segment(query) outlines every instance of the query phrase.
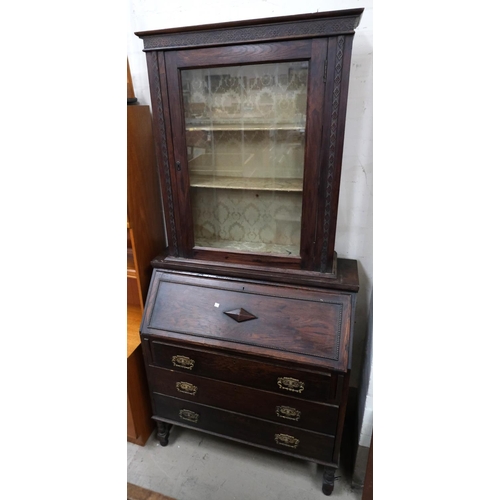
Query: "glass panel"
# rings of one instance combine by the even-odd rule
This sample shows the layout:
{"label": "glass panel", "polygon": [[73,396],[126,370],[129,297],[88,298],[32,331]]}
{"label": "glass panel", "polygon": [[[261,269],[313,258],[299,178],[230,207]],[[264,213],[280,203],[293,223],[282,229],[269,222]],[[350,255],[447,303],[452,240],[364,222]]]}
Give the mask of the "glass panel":
{"label": "glass panel", "polygon": [[182,70],[182,83],[188,164],[194,225],[195,245],[243,251],[299,256],[301,223],[308,68],[308,62],[280,63]]}

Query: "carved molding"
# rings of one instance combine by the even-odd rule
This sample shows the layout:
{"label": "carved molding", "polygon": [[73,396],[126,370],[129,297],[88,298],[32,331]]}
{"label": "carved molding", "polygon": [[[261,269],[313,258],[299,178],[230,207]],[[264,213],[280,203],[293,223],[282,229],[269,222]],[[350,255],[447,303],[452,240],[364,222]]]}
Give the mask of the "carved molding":
{"label": "carved molding", "polygon": [[350,33],[358,26],[360,16],[348,16],[350,17],[313,20],[289,23],[267,24],[252,26],[228,28],[208,31],[200,31],[143,35],[145,51],[151,50],[172,49],[197,46],[220,45],[256,42],[274,39],[299,38],[323,36],[331,36]]}
{"label": "carved molding", "polygon": [[338,122],[338,117],[340,98],[341,79],[343,55],[343,51],[345,40],[345,36],[338,36],[337,43],[335,61],[334,83],[333,94],[332,111],[330,125],[330,134],[327,179],[324,219],[323,234],[323,242],[321,254],[320,267],[321,272],[326,272],[327,267],[329,234],[330,228],[332,205],[331,207],[334,172],[334,165],[335,159]]}
{"label": "carved molding", "polygon": [[178,256],[178,247],[176,233],[174,214],[173,196],[172,189],[172,183],[168,158],[168,151],[166,139],[166,127],[163,112],[163,108],[161,90],[159,77],[158,54],[152,54],[153,70],[157,112],[159,124],[161,140],[161,154],[164,174],[167,186],[167,200],[168,206],[171,241],[175,256]]}

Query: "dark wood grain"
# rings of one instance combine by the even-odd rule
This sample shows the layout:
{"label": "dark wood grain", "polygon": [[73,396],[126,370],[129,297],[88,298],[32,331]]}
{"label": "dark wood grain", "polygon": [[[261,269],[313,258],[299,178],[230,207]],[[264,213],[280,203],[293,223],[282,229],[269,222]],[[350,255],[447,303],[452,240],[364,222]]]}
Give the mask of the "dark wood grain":
{"label": "dark wood grain", "polygon": [[185,271],[219,276],[260,280],[271,283],[287,283],[299,286],[312,286],[342,291],[357,292],[359,288],[359,281],[357,265],[357,261],[349,259],[337,259],[337,275],[317,272],[275,267],[271,265],[255,265],[191,259],[171,258],[168,252],[163,252],[152,261],[152,266],[158,269]]}
{"label": "dark wood grain", "polygon": [[187,51],[178,51],[172,52],[172,64],[176,66],[180,69],[187,67],[211,67],[246,64],[257,64],[282,61],[305,60],[311,58],[312,42],[309,40],[298,40],[300,41],[282,42],[260,44],[242,45],[226,47],[215,47],[205,48]]}
{"label": "dark wood grain", "polygon": [[282,255],[268,254],[263,254],[255,252],[249,253],[219,249],[198,247],[194,246],[190,255],[190,261],[200,260],[206,262],[210,267],[211,263],[220,262],[224,265],[235,265],[238,269],[245,265],[265,267],[267,268],[271,267],[281,269],[301,269],[302,263],[302,259],[298,257],[293,257]]}
{"label": "dark wood grain", "polygon": [[284,40],[320,37],[351,33],[358,25],[363,9],[350,9],[348,10],[250,20],[158,30],[137,32],[135,34],[144,39],[144,51],[195,47],[199,46],[232,45],[243,43],[256,43],[268,40]]}
{"label": "dark wood grain", "polygon": [[172,154],[172,129],[170,121],[168,91],[166,82],[164,58],[156,52],[146,54],[150,89],[155,145],[158,162],[164,216],[166,228],[169,255],[178,256],[177,231],[174,204],[175,203],[170,170],[170,166],[173,161]]}
{"label": "dark wood grain", "polygon": [[344,422],[346,415],[347,406],[349,390],[350,371],[343,377],[343,384],[341,400],[336,434],[337,434],[338,439],[335,444],[334,450],[333,451],[332,462],[338,464],[339,462],[340,451],[342,436],[344,428]]}
{"label": "dark wood grain", "polygon": [[[357,261],[336,258],[335,241],[353,34],[364,9],[349,10],[176,28],[136,33],[143,39],[150,81],[156,149],[168,244],[151,262],[154,272],[140,331],[154,419],[158,422],[158,440],[166,446],[170,425],[175,424],[326,465],[322,491],[329,496],[333,489],[346,413],[356,301],[359,285]],[[288,256],[195,246],[194,230],[181,74],[184,69],[275,63],[307,60],[309,73],[307,98],[300,240],[300,255]]]}
{"label": "dark wood grain", "polygon": [[170,178],[173,200],[173,206],[175,217],[176,239],[178,243],[178,255],[182,257],[188,257],[194,244],[193,227],[193,219],[189,188],[189,178],[187,174],[187,158],[185,132],[181,91],[181,77],[180,72],[175,62],[175,54],[167,51],[163,56],[166,74],[166,81],[170,103],[168,111],[172,131],[171,138],[172,143],[169,149],[170,169]]}
{"label": "dark wood grain", "polygon": [[[303,262],[296,258],[274,255],[224,251],[195,247],[193,218],[192,211],[185,128],[181,90],[181,68],[199,68],[209,66],[234,65],[280,61],[301,60],[311,58],[312,42],[306,40],[286,43],[258,44],[219,48],[204,48],[195,50],[166,52],[164,57],[167,70],[168,93],[171,101],[169,115],[174,133],[172,137],[175,168],[170,164],[170,176],[176,201],[174,205],[179,256],[187,258],[238,264],[259,264],[298,269],[304,266]],[[312,131],[308,136],[310,142],[315,141],[314,126]],[[317,145],[311,143],[310,148],[317,151],[319,147],[319,140]],[[313,245],[309,238],[302,238],[306,245]],[[322,66],[322,63],[316,63],[315,67]],[[317,184],[313,178],[309,183]],[[304,227],[309,227],[306,220]]]}
{"label": "dark wood grain", "polygon": [[353,9],[349,9],[302,14],[252,19],[240,20],[220,23],[216,23],[169,28],[166,29],[146,30],[134,33],[141,38],[147,36],[156,34],[179,33],[194,31],[206,31],[210,32],[216,29],[225,29],[233,27],[239,27],[272,24],[284,22],[294,23],[314,19],[349,17],[356,17],[360,18],[364,10],[363,8],[357,8]]}
{"label": "dark wood grain", "polygon": [[[177,372],[198,375],[218,380],[256,388],[302,399],[334,404],[339,396],[335,392],[338,374],[325,372],[307,370],[293,365],[279,365],[254,358],[248,359],[235,355],[231,355],[165,341],[151,336],[145,338],[143,334],[143,350],[150,353],[146,364],[162,368],[166,368]],[[303,382],[305,387],[301,393],[281,388],[278,383],[278,378],[289,377]],[[194,361],[192,368],[183,368],[175,365],[171,359],[175,356],[184,356]],[[152,373],[148,372],[151,379]]]}
{"label": "dark wood grain", "polygon": [[[335,435],[338,415],[338,406],[308,401],[297,397],[292,397],[294,393],[280,394],[273,392],[260,390],[250,387],[199,376],[195,374],[150,366],[149,368],[152,392],[175,397],[189,401],[218,407],[226,410],[230,410],[269,420],[326,434]],[[286,418],[287,414],[279,411],[277,407],[286,407],[296,410],[299,414]],[[178,387],[183,381],[195,388],[195,393],[182,392],[182,386]]]}
{"label": "dark wood grain", "polygon": [[330,272],[332,268],[340,184],[345,123],[350,64],[350,57],[352,46],[352,35],[329,38],[328,43],[328,56],[327,79],[325,94],[325,104],[323,114],[323,132],[321,151],[321,177],[318,196],[318,217],[316,221],[316,231],[319,243],[316,248],[314,268],[322,272]]}
{"label": "dark wood grain", "polygon": [[[325,86],[325,97],[322,121],[323,125],[322,132],[322,142],[320,150],[320,162],[321,166],[320,181],[318,184],[318,212],[320,215],[315,222],[315,233],[319,235],[318,240],[319,244],[315,247],[314,264],[315,269],[321,270],[321,263],[322,253],[324,256],[324,269],[328,268],[327,254],[328,248],[328,233],[330,229],[330,219],[325,217],[326,212],[330,218],[331,210],[331,198],[333,187],[334,167],[330,157],[335,151],[330,147],[332,135],[335,135],[337,131],[338,115],[338,110],[334,112],[336,113],[332,131],[333,96],[335,91],[340,93],[340,81],[335,82],[336,66],[336,58],[338,37],[332,37],[328,39],[327,80]],[[325,237],[327,241],[323,241]]]}
{"label": "dark wood grain", "polygon": [[318,243],[315,224],[311,222],[316,220],[318,208],[318,188],[320,176],[320,164],[322,117],[324,90],[325,84],[323,77],[327,51],[326,39],[315,39],[312,44],[312,56],[309,63],[309,74],[307,100],[306,136],[304,160],[304,176],[302,205],[300,250],[301,258],[301,268],[312,271],[314,270],[314,250]]}
{"label": "dark wood grain", "polygon": [[[325,461],[329,459],[335,440],[334,436],[313,432],[244,415],[239,413],[222,410],[211,406],[197,404],[183,400],[154,393],[153,398],[158,412],[157,416],[179,425],[191,428],[210,431],[230,437],[236,438],[250,444],[266,446],[277,451],[290,451],[298,456]],[[278,433],[298,439],[299,443],[295,448],[276,442],[275,437]],[[183,409],[195,414],[196,421],[183,418],[180,413]]]}
{"label": "dark wood grain", "polygon": [[[334,247],[347,96],[352,35],[344,35],[331,38],[303,38],[265,43],[237,44],[218,46],[205,46],[202,42],[191,50],[157,50],[147,61],[156,86],[161,89],[161,98],[155,99],[159,106],[156,114],[162,118],[156,120],[162,155],[163,159],[162,180],[169,235],[169,255],[224,264],[261,266],[322,272],[335,276]],[[304,60],[309,62],[309,81],[308,85],[303,198],[301,222],[300,259],[271,255],[218,250],[195,247],[194,232],[181,86],[181,72],[183,68],[196,68],[289,61]]]}
{"label": "dark wood grain", "polygon": [[[155,270],[150,292],[152,306],[146,309],[140,332],[173,337],[184,334],[199,337],[208,345],[220,346],[236,350],[242,349],[271,358],[305,362],[310,365],[343,371],[347,370],[351,311],[351,295],[343,292],[301,288],[268,286],[249,282],[237,282],[196,277]],[[223,313],[241,307],[258,317],[254,320],[240,323],[236,322]]]}
{"label": "dark wood grain", "polygon": [[[329,161],[333,167],[333,173],[331,197],[329,212],[325,210],[325,220],[329,220],[328,231],[324,235],[323,245],[326,241],[326,254],[323,246],[319,270],[323,272],[328,272],[331,268],[334,252],[336,231],[338,214],[338,207],[341,177],[344,139],[350,69],[353,35],[348,35],[337,38],[337,48],[339,43],[340,39],[344,40],[342,54],[337,51],[335,55],[335,61],[331,60],[331,54],[329,54],[329,65],[335,64],[336,72],[338,68],[337,60],[341,57],[342,61],[341,69],[339,74],[334,76],[334,90],[335,88],[335,79],[337,75],[340,80],[338,97],[334,93],[333,97],[332,116],[330,132]],[[338,109],[335,105],[337,98],[338,100]],[[335,128],[335,134],[332,133],[332,128]]]}

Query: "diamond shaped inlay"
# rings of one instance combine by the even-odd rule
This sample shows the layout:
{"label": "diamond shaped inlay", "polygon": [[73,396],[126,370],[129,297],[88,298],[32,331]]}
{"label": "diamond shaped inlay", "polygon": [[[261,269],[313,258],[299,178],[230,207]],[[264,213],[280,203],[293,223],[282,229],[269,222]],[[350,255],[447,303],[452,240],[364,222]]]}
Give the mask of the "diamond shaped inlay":
{"label": "diamond shaped inlay", "polygon": [[249,320],[256,319],[258,318],[251,313],[242,308],[239,309],[237,309],[230,311],[225,312],[223,313],[227,315],[233,319],[238,322],[248,321]]}

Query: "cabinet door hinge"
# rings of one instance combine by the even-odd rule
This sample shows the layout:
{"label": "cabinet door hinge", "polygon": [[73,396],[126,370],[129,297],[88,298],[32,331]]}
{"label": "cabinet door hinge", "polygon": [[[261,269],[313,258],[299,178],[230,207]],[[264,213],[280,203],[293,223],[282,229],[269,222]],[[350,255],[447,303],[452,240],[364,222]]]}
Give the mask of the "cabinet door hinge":
{"label": "cabinet door hinge", "polygon": [[328,62],[326,58],[324,61],[324,67],[323,82],[326,83],[327,79],[327,70]]}

